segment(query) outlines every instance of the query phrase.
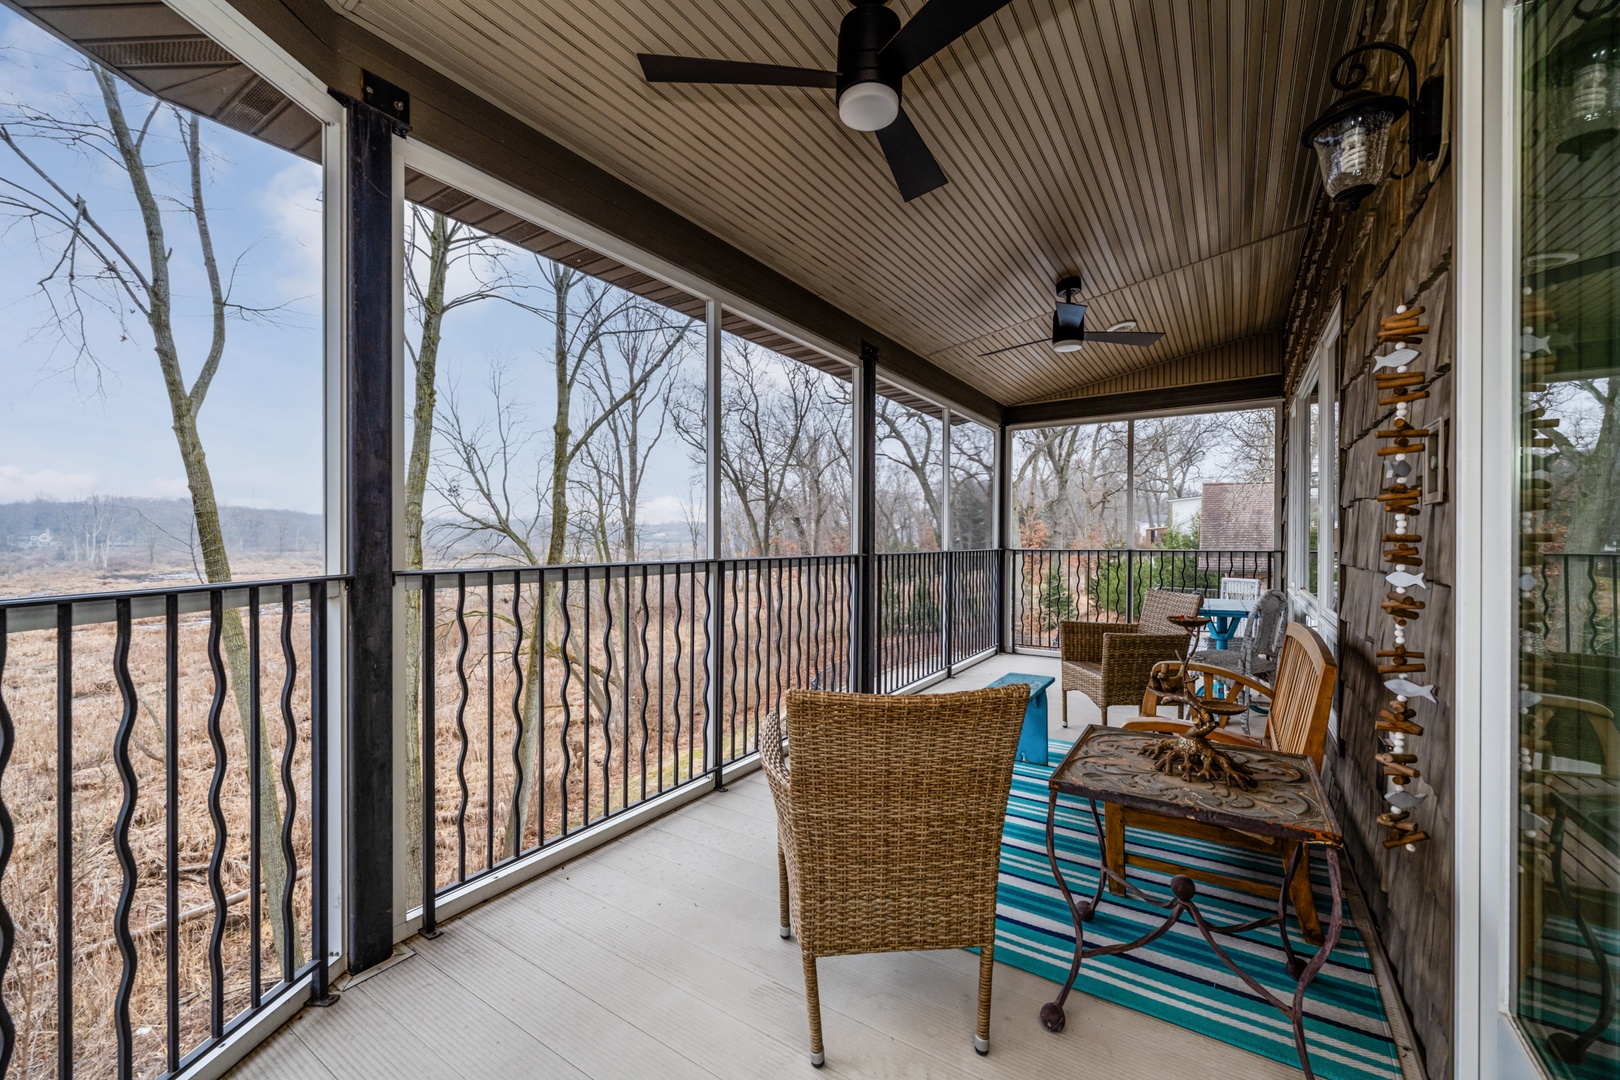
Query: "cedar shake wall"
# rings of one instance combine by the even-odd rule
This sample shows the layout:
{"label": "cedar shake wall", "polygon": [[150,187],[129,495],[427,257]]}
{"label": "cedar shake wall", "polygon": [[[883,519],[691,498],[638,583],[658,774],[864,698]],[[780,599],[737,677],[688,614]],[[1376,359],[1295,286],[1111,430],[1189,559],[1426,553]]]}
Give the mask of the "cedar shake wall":
{"label": "cedar shake wall", "polygon": [[[1426,655],[1427,672],[1416,679],[1433,683],[1439,704],[1414,703],[1426,734],[1407,739],[1423,778],[1410,789],[1431,795],[1413,815],[1431,838],[1414,852],[1385,849],[1376,817],[1384,811],[1375,722],[1377,711],[1390,697],[1376,671],[1375,651],[1392,647],[1393,621],[1379,608],[1388,589],[1379,537],[1391,527],[1376,498],[1383,486],[1374,431],[1390,421],[1394,410],[1378,407],[1371,369],[1379,323],[1401,303],[1423,305],[1430,330],[1421,344],[1418,365],[1430,375],[1429,398],[1412,404],[1410,416],[1419,427],[1452,415],[1453,326],[1450,316],[1454,194],[1448,156],[1441,157],[1436,176],[1427,162],[1405,181],[1386,181],[1354,211],[1320,202],[1312,220],[1289,318],[1286,351],[1288,390],[1292,393],[1337,301],[1343,297],[1338,386],[1339,422],[1340,582],[1338,649],[1341,666],[1337,745],[1328,746],[1328,786],[1347,836],[1350,859],[1398,980],[1427,1070],[1435,1080],[1452,1076],[1453,970],[1453,675],[1452,658],[1453,506],[1425,503],[1409,528],[1424,537],[1419,547],[1430,590],[1416,593],[1428,606],[1407,629],[1408,646]],[[1400,42],[1414,53],[1422,80],[1442,70],[1450,39],[1450,5],[1436,0],[1368,0],[1345,46],[1373,40]],[[1392,130],[1391,160],[1405,168],[1404,119]],[[1393,71],[1395,58],[1373,54],[1376,72]]]}

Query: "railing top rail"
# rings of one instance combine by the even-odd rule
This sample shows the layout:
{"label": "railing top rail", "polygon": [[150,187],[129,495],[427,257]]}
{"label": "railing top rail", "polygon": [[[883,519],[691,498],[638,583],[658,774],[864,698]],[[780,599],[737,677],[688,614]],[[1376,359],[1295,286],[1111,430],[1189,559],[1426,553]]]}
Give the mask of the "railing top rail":
{"label": "railing top rail", "polygon": [[490,574],[509,580],[514,573],[522,576],[525,581],[537,580],[537,575],[575,575],[613,573],[639,569],[721,567],[749,564],[830,563],[848,562],[858,558],[852,553],[814,554],[656,560],[601,563],[565,563],[541,565],[466,566],[394,570],[395,578],[418,588],[420,579],[431,576],[438,577],[482,576]]}
{"label": "railing top rail", "polygon": [[250,590],[257,589],[262,593],[292,586],[295,600],[309,599],[311,586],[318,584],[344,585],[352,579],[347,575],[321,575],[308,577],[248,580],[90,593],[21,597],[0,600],[0,612],[6,613],[6,629],[8,634],[56,627],[59,610],[65,606],[70,609],[72,625],[79,626],[114,621],[118,602],[129,601],[134,619],[164,616],[167,598],[177,597],[180,614],[195,613],[208,609],[210,595],[220,593],[225,607],[241,607],[247,603]]}

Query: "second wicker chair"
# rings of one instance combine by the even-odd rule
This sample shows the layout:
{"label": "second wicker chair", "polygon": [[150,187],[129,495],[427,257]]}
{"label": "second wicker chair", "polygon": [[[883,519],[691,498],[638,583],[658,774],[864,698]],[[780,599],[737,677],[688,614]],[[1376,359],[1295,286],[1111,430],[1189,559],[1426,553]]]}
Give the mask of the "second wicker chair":
{"label": "second wicker chair", "polygon": [[1068,727],[1068,693],[1074,689],[1086,694],[1099,708],[1106,726],[1108,708],[1113,705],[1139,705],[1142,699],[1150,672],[1158,662],[1185,657],[1189,642],[1188,634],[1167,620],[1173,615],[1196,615],[1203,602],[1201,595],[1152,588],[1144,594],[1138,623],[1064,622],[1060,624],[1059,644],[1062,662],[1062,723]]}
{"label": "second wicker chair", "polygon": [[1027,685],[951,694],[894,696],[792,690],[786,696],[786,724],[791,763],[783,752],[781,722],[774,714],[766,717],[760,729],[761,756],[777,810],[782,936],[797,935],[806,985],[812,1065],[824,1064],[816,962],[819,957],[855,953],[980,948],[976,1051],[987,1054],[1000,849],[1014,760],[1028,698]]}

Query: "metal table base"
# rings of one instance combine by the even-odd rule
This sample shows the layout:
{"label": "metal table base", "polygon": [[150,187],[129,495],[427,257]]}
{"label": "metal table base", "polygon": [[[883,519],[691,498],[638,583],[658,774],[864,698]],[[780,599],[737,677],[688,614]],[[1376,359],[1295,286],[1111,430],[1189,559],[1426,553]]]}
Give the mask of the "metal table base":
{"label": "metal table base", "polygon": [[[1170,882],[1172,897],[1158,901],[1102,864],[1091,899],[1076,900],[1062,873],[1055,847],[1055,817],[1059,792],[1049,795],[1046,834],[1047,853],[1055,879],[1072,916],[1076,948],[1067,978],[1056,1000],[1041,1007],[1040,1020],[1050,1032],[1061,1032],[1067,1024],[1063,1006],[1078,976],[1082,960],[1132,951],[1158,940],[1186,915],[1201,933],[1219,959],[1259,997],[1290,1019],[1300,1064],[1307,1080],[1313,1079],[1303,1027],[1305,993],[1339,941],[1343,923],[1343,881],[1337,846],[1319,845],[1327,861],[1332,903],[1331,914],[1323,944],[1307,962],[1295,952],[1287,930],[1289,886],[1299,868],[1303,845],[1295,849],[1285,869],[1276,914],[1239,924],[1221,925],[1211,924],[1195,906],[1196,882],[1184,875],[1175,875]],[[1092,919],[1100,905],[1106,881],[1111,878],[1133,897],[1165,911],[1163,922],[1131,942],[1087,948],[1084,944],[1084,924]],[[1278,927],[1290,977],[1297,981],[1291,1003],[1279,998],[1238,965],[1217,939],[1217,935],[1234,935],[1273,925]],[[1087,799],[1099,844],[1105,833],[1095,799]]]}

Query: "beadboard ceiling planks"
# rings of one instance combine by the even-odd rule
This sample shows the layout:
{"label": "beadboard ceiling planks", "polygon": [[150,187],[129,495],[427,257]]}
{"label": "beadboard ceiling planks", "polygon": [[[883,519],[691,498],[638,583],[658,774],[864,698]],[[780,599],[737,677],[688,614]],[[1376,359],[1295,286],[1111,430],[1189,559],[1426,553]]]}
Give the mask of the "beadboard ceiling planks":
{"label": "beadboard ceiling planks", "polygon": [[[344,15],[484,96],[660,202],[1006,404],[1048,398],[1280,328],[1318,181],[1298,132],[1331,99],[1326,70],[1344,42],[1351,0],[1017,0],[907,77],[904,103],[952,182],[909,205],[901,203],[874,139],[840,125],[830,92],[792,88],[648,86],[633,55],[645,51],[831,67],[842,0],[695,0],[676,6],[632,0],[359,0],[338,5]],[[1055,278],[1071,269],[1084,273],[1094,326],[1129,318],[1167,336],[1149,349],[1091,345],[1063,357],[1042,346],[981,360],[977,354],[1048,332]],[[921,0],[894,0],[904,18]]]}

